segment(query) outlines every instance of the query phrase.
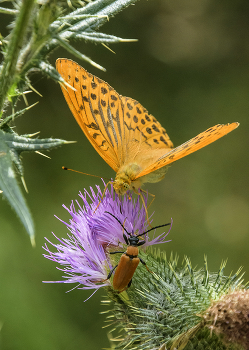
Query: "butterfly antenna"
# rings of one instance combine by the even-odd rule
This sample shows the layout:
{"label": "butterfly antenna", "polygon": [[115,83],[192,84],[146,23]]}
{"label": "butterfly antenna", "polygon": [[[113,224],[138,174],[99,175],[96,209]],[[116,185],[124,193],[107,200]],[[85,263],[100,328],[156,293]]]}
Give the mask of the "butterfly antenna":
{"label": "butterfly antenna", "polygon": [[110,181],[111,180],[104,177],[95,175],[89,174],[79,171],[72,169],[70,169],[66,167],[62,166],[63,171],[64,170],[67,170],[75,172],[89,176],[97,177],[103,179],[108,180],[109,182],[107,183],[110,183]]}

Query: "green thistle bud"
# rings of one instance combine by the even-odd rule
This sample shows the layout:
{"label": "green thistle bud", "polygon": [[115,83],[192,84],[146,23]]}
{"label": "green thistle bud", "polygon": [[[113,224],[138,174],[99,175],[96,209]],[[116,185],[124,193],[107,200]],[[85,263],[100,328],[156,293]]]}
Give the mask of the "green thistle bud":
{"label": "green thistle bud", "polygon": [[[209,273],[205,257],[204,268],[198,270],[192,268],[190,261],[186,256],[182,264],[178,267],[178,258],[172,256],[168,260],[164,252],[154,251],[150,248],[147,254],[140,250],[139,254],[153,273],[149,274],[142,264],[136,269],[131,287],[123,293],[118,294],[109,286],[108,293],[109,300],[104,301],[105,305],[112,303],[113,309],[108,312],[108,321],[113,327],[111,331],[119,330],[119,335],[112,339],[114,345],[113,349],[156,349],[160,350],[203,349],[213,350],[224,349],[248,349],[248,336],[248,324],[248,293],[240,289],[242,284],[241,268],[232,276],[226,277],[224,273],[225,263],[222,263],[218,273]],[[227,324],[228,317],[229,313],[229,324]]]}

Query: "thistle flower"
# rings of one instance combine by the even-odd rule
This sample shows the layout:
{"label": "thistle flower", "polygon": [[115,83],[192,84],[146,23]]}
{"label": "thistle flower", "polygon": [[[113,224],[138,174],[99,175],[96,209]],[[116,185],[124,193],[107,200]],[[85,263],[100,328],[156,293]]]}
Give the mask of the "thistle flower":
{"label": "thistle flower", "polygon": [[[63,267],[57,268],[65,273],[64,280],[54,282],[50,281],[47,283],[78,283],[77,289],[95,289],[95,291],[101,287],[112,285],[107,278],[108,274],[113,267],[109,252],[115,250],[125,249],[123,245],[126,245],[123,235],[124,227],[119,223],[123,223],[126,230],[133,235],[142,234],[147,230],[146,212],[144,206],[140,207],[139,196],[136,200],[132,199],[132,194],[126,195],[120,199],[111,186],[111,191],[106,190],[103,199],[101,189],[97,186],[97,193],[90,187],[90,193],[85,190],[83,195],[82,193],[78,194],[83,201],[82,207],[76,199],[77,208],[72,201],[70,208],[64,207],[71,216],[69,223],[59,220],[65,224],[70,232],[67,238],[58,238],[54,233],[53,235],[60,242],[56,244],[45,238],[57,251],[51,252],[47,244],[43,247],[48,254],[44,254],[45,257],[60,264]],[[166,242],[166,237],[168,233],[163,233],[149,241],[148,233],[143,236],[146,243],[142,247],[147,247],[152,245]]]}

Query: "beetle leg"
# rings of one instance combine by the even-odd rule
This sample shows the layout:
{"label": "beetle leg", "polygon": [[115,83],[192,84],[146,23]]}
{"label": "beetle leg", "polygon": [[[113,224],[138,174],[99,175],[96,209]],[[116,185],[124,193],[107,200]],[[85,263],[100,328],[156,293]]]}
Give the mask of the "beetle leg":
{"label": "beetle leg", "polygon": [[113,252],[109,252],[109,254],[123,253],[126,253],[122,251],[115,251]]}
{"label": "beetle leg", "polygon": [[106,280],[105,281],[109,279],[110,279],[111,276],[114,271],[117,267],[119,265],[117,265],[113,268],[112,269],[109,273]]}
{"label": "beetle leg", "polygon": [[152,273],[154,272],[150,271],[145,262],[146,261],[144,261],[139,257],[140,262],[145,266],[148,272]]}

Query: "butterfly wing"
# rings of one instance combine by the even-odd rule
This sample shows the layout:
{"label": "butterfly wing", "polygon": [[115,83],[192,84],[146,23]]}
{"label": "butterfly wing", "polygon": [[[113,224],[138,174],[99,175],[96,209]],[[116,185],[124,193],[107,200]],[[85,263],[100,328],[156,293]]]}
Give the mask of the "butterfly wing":
{"label": "butterfly wing", "polygon": [[125,126],[127,130],[127,140],[142,144],[143,144],[141,148],[145,148],[147,147],[150,149],[155,148],[160,149],[158,148],[170,149],[174,146],[170,139],[165,130],[157,120],[151,115],[149,115],[148,111],[137,101],[131,98],[121,96],[123,104]]}
{"label": "butterfly wing", "polygon": [[124,128],[122,104],[119,94],[105,82],[89,73],[75,62],[67,59],[58,59],[56,62],[56,69],[67,83],[75,89],[63,85],[62,90],[68,105],[76,120],[88,139],[95,149],[108,164],[117,172],[124,160],[125,150],[122,144],[125,144],[125,132]]}
{"label": "butterfly wing", "polygon": [[170,164],[181,158],[186,156],[202,148],[224,136],[239,126],[239,123],[235,122],[230,124],[218,124],[210,128],[193,138],[181,145],[175,148],[169,152],[163,155],[156,161],[152,165],[148,167],[138,174],[136,178],[139,178]]}

